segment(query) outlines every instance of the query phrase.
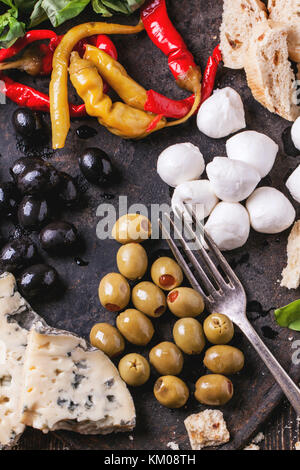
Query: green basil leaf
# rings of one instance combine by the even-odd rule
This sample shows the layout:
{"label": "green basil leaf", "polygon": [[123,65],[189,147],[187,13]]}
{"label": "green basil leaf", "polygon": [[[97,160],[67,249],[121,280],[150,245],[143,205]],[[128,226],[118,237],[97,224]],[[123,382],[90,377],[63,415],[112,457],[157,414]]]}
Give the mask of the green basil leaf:
{"label": "green basil leaf", "polygon": [[300,331],[300,300],[297,300],[287,305],[274,311],[276,321],[280,326],[289,328],[293,330]]}
{"label": "green basil leaf", "polygon": [[[18,11],[14,8],[10,8],[7,12],[0,16],[0,48],[6,48],[11,46],[17,39],[25,34],[25,24],[17,20],[18,15]],[[5,1],[6,4],[11,4],[12,2]]]}
{"label": "green basil leaf", "polygon": [[44,0],[41,2],[41,6],[47,15],[53,26],[56,27],[66,21],[75,17],[79,15],[90,2],[90,0]]}
{"label": "green basil leaf", "polygon": [[97,0],[92,0],[92,5],[93,9],[96,13],[100,14],[105,17],[111,17],[112,15],[112,13],[105,7],[101,1]]}
{"label": "green basil leaf", "polygon": [[35,4],[35,5],[30,17],[30,22],[29,26],[30,28],[34,27],[47,20],[48,19],[47,15],[44,10],[42,6],[42,1],[44,0],[38,0]]}

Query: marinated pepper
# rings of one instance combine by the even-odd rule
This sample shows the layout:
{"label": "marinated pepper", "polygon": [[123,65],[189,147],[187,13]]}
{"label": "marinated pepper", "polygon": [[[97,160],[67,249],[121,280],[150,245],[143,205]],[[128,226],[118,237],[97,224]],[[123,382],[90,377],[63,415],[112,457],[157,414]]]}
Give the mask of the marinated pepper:
{"label": "marinated pepper", "polygon": [[[91,62],[85,59],[81,59],[78,53],[74,51],[71,56],[69,72],[71,81],[78,94],[85,102],[87,114],[98,118],[99,123],[106,127],[112,133],[125,138],[140,138],[144,137],[148,134],[147,130],[153,120],[156,116],[128,105],[120,102],[112,103],[112,99],[103,92],[103,81],[96,68]],[[155,131],[166,126],[166,121],[163,117],[157,124]]]}

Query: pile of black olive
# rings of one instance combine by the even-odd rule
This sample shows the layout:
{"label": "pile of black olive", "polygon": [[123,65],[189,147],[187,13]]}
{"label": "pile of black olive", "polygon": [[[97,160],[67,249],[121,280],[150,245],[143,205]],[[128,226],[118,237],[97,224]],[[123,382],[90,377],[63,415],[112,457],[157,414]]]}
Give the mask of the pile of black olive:
{"label": "pile of black olive", "polygon": [[[79,201],[80,192],[77,187],[76,181],[68,174],[57,170],[52,164],[38,157],[24,157],[17,159],[9,171],[13,181],[0,183],[0,217],[10,216],[22,230],[23,234],[5,244],[0,251],[0,270],[14,273],[18,278],[19,288],[23,296],[29,299],[37,296],[42,297],[51,295],[62,287],[58,274],[54,267],[39,263],[41,259],[36,245],[31,239],[29,235],[33,231],[39,233],[38,237],[40,246],[51,256],[56,256],[74,253],[80,247],[80,241],[76,227],[67,221],[57,220],[57,208],[70,207],[76,206]],[[105,185],[113,180],[115,172],[109,158],[102,150],[95,148],[89,148],[79,158],[79,167],[86,179],[93,184]],[[41,130],[41,117],[27,108],[18,108],[13,115],[13,124],[16,132],[24,138],[34,140]]]}

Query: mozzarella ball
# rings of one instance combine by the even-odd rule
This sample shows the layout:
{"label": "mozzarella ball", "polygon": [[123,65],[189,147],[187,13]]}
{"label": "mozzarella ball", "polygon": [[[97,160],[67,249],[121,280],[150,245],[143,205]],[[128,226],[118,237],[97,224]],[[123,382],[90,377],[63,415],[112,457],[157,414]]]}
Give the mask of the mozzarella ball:
{"label": "mozzarella ball", "polygon": [[213,210],[205,226],[205,229],[212,238],[222,252],[223,251],[232,250],[240,247],[244,245],[249,237],[250,227],[249,215],[244,207],[238,203],[220,202]]}
{"label": "mozzarella ball", "polygon": [[300,165],[298,165],[298,166],[290,176],[287,181],[286,185],[290,193],[295,200],[300,203]]}
{"label": "mozzarella ball", "polygon": [[229,135],[237,131],[246,127],[244,107],[240,95],[233,89],[229,87],[215,90],[212,96],[207,99],[201,106],[198,112],[197,119],[197,125],[200,131],[211,138],[221,138]]}
{"label": "mozzarella ball", "polygon": [[198,179],[204,171],[205,167],[205,164],[203,156],[199,149],[191,143],[179,143],[171,146],[165,149],[159,156],[157,164],[157,171],[162,180],[170,186],[175,187],[184,182]]}
{"label": "mozzarella ball", "polygon": [[261,179],[257,170],[249,165],[241,161],[231,160],[226,157],[215,157],[213,161],[206,166],[206,171],[213,190],[219,199],[228,202],[238,202],[247,198],[253,191]]}
{"label": "mozzarella ball", "polygon": [[298,117],[294,123],[291,129],[291,134],[292,140],[295,146],[299,151],[300,149],[300,117]]}
{"label": "mozzarella ball", "polygon": [[271,187],[263,187],[256,189],[246,202],[246,207],[249,213],[251,226],[259,233],[274,234],[282,232],[292,225],[295,219],[296,213],[294,208],[285,195],[276,189]]}
{"label": "mozzarella ball", "polygon": [[[197,180],[180,184],[174,191],[172,199],[172,209],[176,214],[176,209],[182,214],[185,210],[184,203],[192,206],[198,218],[201,220],[209,215],[218,202],[218,198],[213,191],[210,182],[207,180]],[[185,211],[186,218],[191,221],[191,217]]]}
{"label": "mozzarella ball", "polygon": [[262,178],[264,178],[271,170],[274,164],[279,147],[272,139],[265,135],[254,131],[244,131],[230,138],[226,143],[227,154],[230,159],[242,161],[256,168]]}

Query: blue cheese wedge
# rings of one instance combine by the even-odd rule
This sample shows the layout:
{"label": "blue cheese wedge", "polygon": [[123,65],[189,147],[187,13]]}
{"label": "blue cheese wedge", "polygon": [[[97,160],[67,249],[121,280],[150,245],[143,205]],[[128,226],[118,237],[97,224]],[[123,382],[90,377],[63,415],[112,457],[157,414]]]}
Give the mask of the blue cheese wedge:
{"label": "blue cheese wedge", "polygon": [[32,311],[29,305],[21,295],[17,292],[15,279],[13,275],[9,273],[5,273],[0,276],[0,449],[14,445],[24,430],[24,425],[21,421],[21,415],[19,407],[19,402],[22,386],[22,375],[23,365],[29,330],[33,325],[45,325],[40,317]]}
{"label": "blue cheese wedge", "polygon": [[85,434],[105,434],[115,431],[131,431],[135,425],[135,410],[132,398],[125,384],[120,377],[116,368],[110,360],[104,353],[89,346],[84,340],[64,331],[48,328],[37,331],[33,330],[29,333],[23,372],[23,390],[21,398],[22,423],[41,430],[46,433],[53,430],[70,430]]}

